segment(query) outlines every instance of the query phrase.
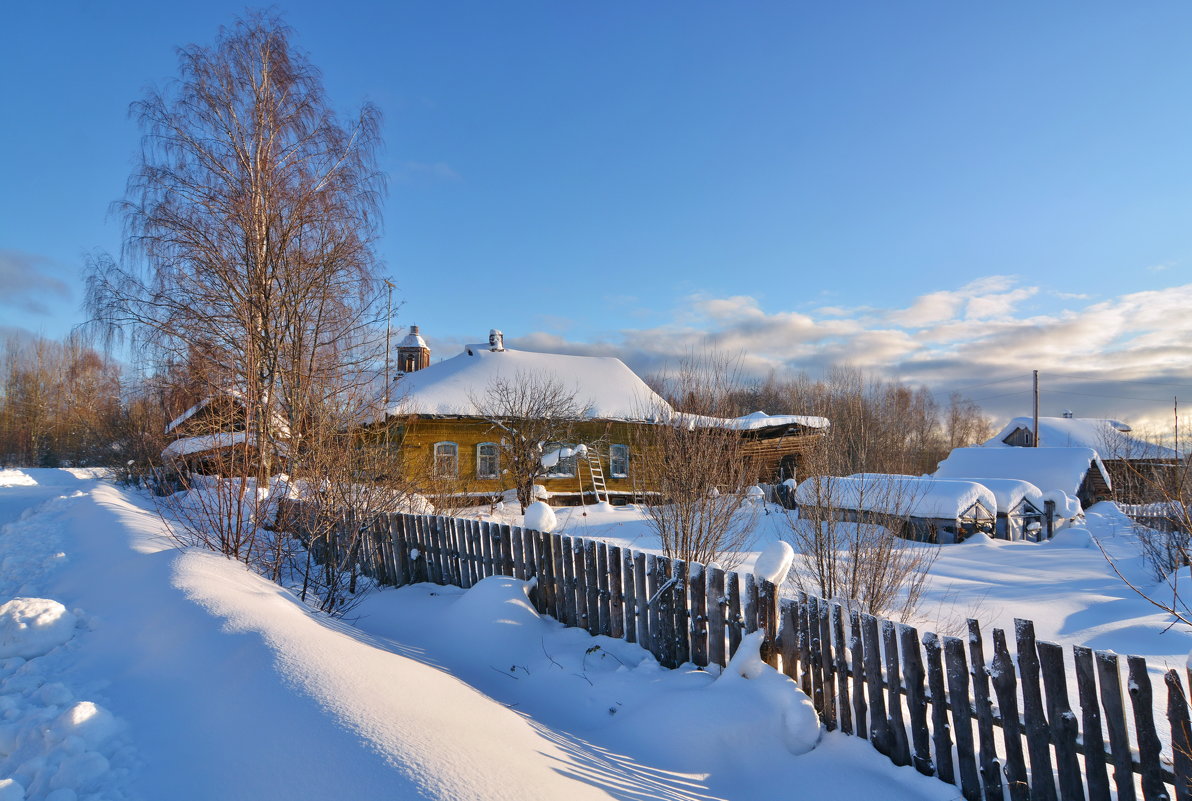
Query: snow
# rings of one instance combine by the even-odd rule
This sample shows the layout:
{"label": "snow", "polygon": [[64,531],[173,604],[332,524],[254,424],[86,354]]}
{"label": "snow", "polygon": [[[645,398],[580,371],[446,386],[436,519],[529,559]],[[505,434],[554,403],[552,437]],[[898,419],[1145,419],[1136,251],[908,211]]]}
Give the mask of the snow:
{"label": "snow", "polygon": [[[254,799],[269,801],[339,798],[517,799],[666,798],[681,800],[779,797],[794,786],[814,798],[946,799],[955,789],[891,764],[862,739],[822,732],[797,684],[761,663],[748,642],[724,673],[692,669],[664,670],[638,645],[588,634],[537,614],[528,598],[533,585],[505,577],[487,579],[469,591],[426,584],[374,592],[354,611],[354,626],[303,607],[292,593],[209,551],[176,549],[148,499],[129,494],[80,471],[29,470],[32,482],[0,489],[0,595],[57,602],[77,619],[71,637],[36,656],[0,659],[0,796],[43,801]],[[595,520],[633,520],[633,512],[590,510]]]}
{"label": "snow", "polygon": [[16,598],[0,605],[0,659],[19,657],[26,659],[44,655],[54,648],[69,641],[74,633],[77,622],[76,617],[57,601],[40,598]]}
{"label": "snow", "polygon": [[11,469],[0,470],[0,487],[29,486],[36,486],[37,482],[33,478],[23,471]]}
{"label": "snow", "polygon": [[996,511],[1000,513],[1008,513],[1016,510],[1023,499],[1028,500],[1042,511],[1043,507],[1043,493],[1036,486],[1025,480],[1005,478],[980,478],[969,476],[949,476],[948,479],[974,482],[986,487],[992,492],[995,498],[997,507]]}
{"label": "snow", "polygon": [[752,570],[756,576],[777,585],[781,585],[785,581],[794,559],[795,554],[794,550],[790,544],[781,540],[776,540],[765,546],[759,554]]}
{"label": "snow", "polygon": [[178,439],[171,442],[163,450],[161,455],[164,460],[168,461],[183,456],[228,447],[246,442],[255,443],[255,436],[246,432],[230,432],[226,433],[216,433]]}
{"label": "snow", "polygon": [[[1164,459],[1179,458],[1179,453],[1173,449],[1147,442],[1129,434],[1132,430],[1130,426],[1118,420],[1092,418],[1039,417],[1040,448],[1067,447],[1087,448],[1097,451],[1102,459],[1136,458],[1157,458]],[[1034,423],[1032,417],[1015,417],[999,433],[985,443],[983,447],[999,448],[1010,447],[1004,440],[1019,428],[1034,431]]]}
{"label": "snow", "polygon": [[1096,452],[1089,448],[1075,447],[1048,447],[1032,448],[1007,446],[1003,448],[979,447],[956,448],[939,464],[935,477],[947,479],[964,476],[977,480],[988,478],[1018,479],[1026,481],[1045,493],[1051,490],[1062,490],[1070,495],[1076,495],[1087,472],[1094,466],[1099,470],[1109,485],[1109,476]]}
{"label": "snow", "polygon": [[524,527],[546,533],[554,532],[557,526],[557,519],[554,511],[550,505],[543,501],[536,501],[526,508]]}
{"label": "snow", "polygon": [[990,517],[996,512],[996,500],[992,492],[984,486],[970,481],[942,480],[925,477],[877,474],[858,474],[848,477],[812,477],[799,484],[794,493],[794,501],[801,505],[817,505],[829,503],[837,508],[864,510],[932,519],[953,519],[966,515],[975,503],[980,503]]}

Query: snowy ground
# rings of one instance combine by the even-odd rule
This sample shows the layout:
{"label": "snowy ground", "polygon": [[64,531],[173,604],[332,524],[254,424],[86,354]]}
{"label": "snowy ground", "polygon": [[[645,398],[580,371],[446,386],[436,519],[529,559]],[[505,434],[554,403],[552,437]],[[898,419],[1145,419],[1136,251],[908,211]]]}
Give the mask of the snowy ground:
{"label": "snowy ground", "polygon": [[890,764],[861,740],[828,734],[813,751],[795,756],[816,739],[803,696],[784,678],[745,659],[718,678],[703,671],[662,671],[644,651],[625,643],[594,637],[538,617],[525,599],[524,583],[492,578],[470,591],[424,586],[376,592],[358,609],[354,627],[307,610],[292,594],[211,553],[174,549],[145,499],[123,492],[84,471],[0,471],[0,783],[0,800],[433,798],[440,799],[753,799],[787,795],[794,787],[810,798],[953,798],[956,789]]}

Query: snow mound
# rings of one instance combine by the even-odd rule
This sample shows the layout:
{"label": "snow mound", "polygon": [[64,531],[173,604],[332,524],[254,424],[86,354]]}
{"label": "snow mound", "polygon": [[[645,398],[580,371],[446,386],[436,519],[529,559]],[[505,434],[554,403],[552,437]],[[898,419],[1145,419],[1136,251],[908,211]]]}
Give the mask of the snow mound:
{"label": "snow mound", "polygon": [[524,527],[546,533],[551,533],[556,529],[558,522],[554,510],[546,503],[542,501],[536,501],[527,508],[524,520]]}
{"label": "snow mound", "polygon": [[1091,532],[1085,527],[1072,526],[1056,532],[1051,540],[1052,544],[1074,548],[1088,548],[1093,547],[1093,541]]}
{"label": "snow mound", "polygon": [[[23,471],[15,469],[2,469],[0,472],[0,487],[29,486],[37,486],[37,481]],[[0,794],[0,801],[5,797]]]}
{"label": "snow mound", "polygon": [[0,779],[0,801],[25,801],[26,797],[25,792],[25,788],[19,783],[13,779]]}
{"label": "snow mound", "polygon": [[1055,510],[1056,516],[1060,518],[1071,519],[1075,518],[1083,512],[1080,502],[1076,497],[1061,490],[1052,490],[1043,494],[1042,499],[1044,503],[1049,500],[1055,502]]}
{"label": "snow mound", "polygon": [[535,653],[540,647],[548,625],[529,601],[527,583],[507,576],[491,576],[482,580],[455,599],[444,615],[444,621],[450,626],[455,644],[499,669],[508,670],[511,665],[523,662],[527,653]]}
{"label": "snow mound", "polygon": [[759,682],[762,694],[774,702],[776,708],[781,711],[783,740],[788,751],[796,756],[804,754],[815,748],[822,736],[822,727],[811,700],[791,679],[779,673],[764,663],[760,655],[760,648],[764,635],[764,631],[756,631],[744,637],[738,649],[715,684],[726,683],[730,685],[743,679]]}
{"label": "snow mound", "polygon": [[65,740],[70,737],[78,737],[91,748],[95,748],[118,734],[122,727],[119,721],[106,709],[90,701],[81,701],[66,709],[55,721],[52,728],[54,732],[60,739]]}
{"label": "snow mound", "polygon": [[789,543],[780,540],[771,543],[764,548],[757,558],[753,571],[756,577],[780,586],[786,577],[794,560],[794,550]]}
{"label": "snow mound", "polygon": [[57,601],[39,598],[16,598],[0,606],[0,658],[18,657],[29,659],[44,655],[54,648],[67,642],[73,637],[77,621],[76,617]]}

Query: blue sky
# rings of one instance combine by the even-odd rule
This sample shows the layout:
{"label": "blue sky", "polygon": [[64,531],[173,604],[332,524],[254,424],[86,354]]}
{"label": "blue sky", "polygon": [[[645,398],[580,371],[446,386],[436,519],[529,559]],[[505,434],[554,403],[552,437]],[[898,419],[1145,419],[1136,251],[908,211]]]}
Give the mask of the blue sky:
{"label": "blue sky", "polygon": [[[1192,245],[1192,6],[1185,3],[823,3],[314,2],[277,5],[324,76],[330,99],[347,112],[367,99],[384,113],[389,194],[380,253],[404,300],[399,321],[419,323],[440,357],[500,326],[514,345],[618,355],[643,371],[702,341],[740,351],[755,373],[849,363],[944,390],[1001,382],[1024,393],[1031,368],[1044,370],[1054,410],[1159,420],[1181,387],[1192,404],[1192,359],[1189,355]],[[0,130],[0,324],[58,335],[80,320],[78,275],[85,252],[120,250],[120,225],[107,208],[122,192],[139,140],[127,105],[176,72],[175,45],[208,42],[244,8],[234,3],[87,2],[9,4],[0,27],[0,89],[6,110]],[[1000,395],[986,404],[998,414],[1025,412],[1022,395]]]}

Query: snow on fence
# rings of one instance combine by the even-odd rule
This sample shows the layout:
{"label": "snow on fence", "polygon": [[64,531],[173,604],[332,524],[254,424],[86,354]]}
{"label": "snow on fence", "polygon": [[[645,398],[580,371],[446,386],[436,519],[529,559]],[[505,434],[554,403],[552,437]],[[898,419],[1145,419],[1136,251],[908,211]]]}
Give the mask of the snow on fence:
{"label": "snow on fence", "polygon": [[[991,650],[976,620],[968,620],[968,638],[942,637],[801,593],[797,599],[779,599],[775,585],[753,576],[633,551],[595,541],[472,519],[402,514],[380,515],[362,527],[366,542],[361,570],[381,583],[398,586],[425,581],[467,588],[493,574],[533,581],[532,599],[539,612],[590,632],[640,643],[666,667],[726,665],[745,634],[764,629],[762,658],[794,680],[810,696],[826,728],[867,739],[890,760],[959,787],[967,801],[1075,801],[1135,801],[1192,800],[1192,734],[1185,686],[1177,670],[1166,671],[1167,719],[1156,722],[1152,681],[1143,657],[1125,657],[1125,683],[1118,654],[1073,645],[1069,657],[1059,644],[1036,640],[1032,621],[1015,620],[1013,656],[1004,630],[993,628]],[[302,504],[288,501],[278,520],[301,537]],[[1170,734],[1171,754],[1164,755],[1159,726]]]}

